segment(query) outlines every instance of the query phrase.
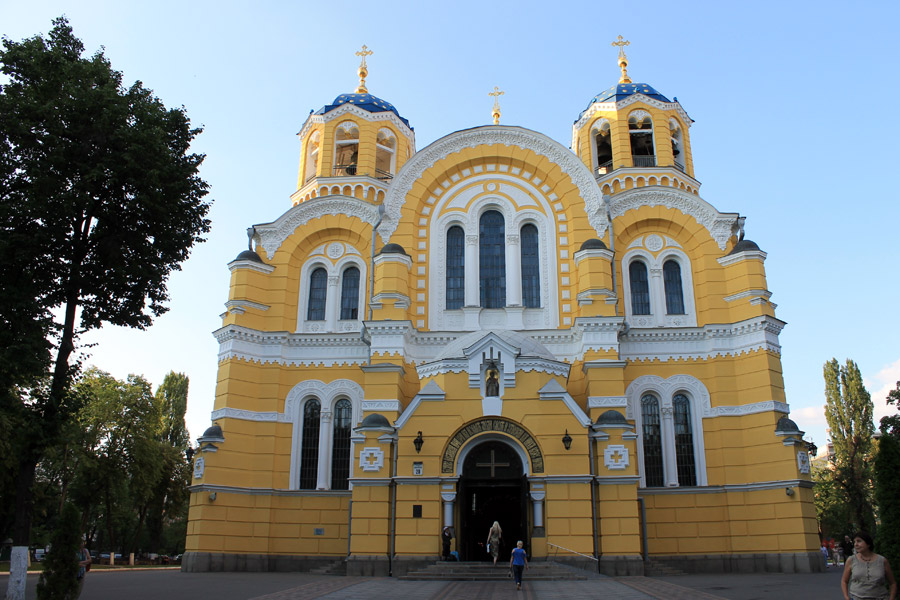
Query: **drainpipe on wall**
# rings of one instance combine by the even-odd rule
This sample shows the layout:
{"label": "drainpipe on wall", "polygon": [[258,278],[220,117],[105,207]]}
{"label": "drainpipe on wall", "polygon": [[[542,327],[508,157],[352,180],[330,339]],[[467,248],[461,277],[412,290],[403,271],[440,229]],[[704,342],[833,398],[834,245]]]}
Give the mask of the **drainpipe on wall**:
{"label": "drainpipe on wall", "polygon": [[395,430],[391,443],[393,459],[392,464],[392,475],[390,485],[390,520],[391,524],[389,552],[389,576],[393,577],[393,558],[395,551],[396,513],[396,501],[397,493],[396,489],[398,443],[397,434]]}
{"label": "drainpipe on wall", "polygon": [[593,548],[594,557],[597,559],[598,574],[600,570],[599,559],[599,551],[598,528],[597,518],[596,495],[595,485],[596,487],[594,453],[594,441],[591,435],[592,427],[588,427],[589,445],[590,469],[590,491],[592,522]]}
{"label": "drainpipe on wall", "polygon": [[642,558],[645,563],[648,559],[647,537],[646,512],[644,498],[639,495],[637,499],[640,507],[642,538]]}

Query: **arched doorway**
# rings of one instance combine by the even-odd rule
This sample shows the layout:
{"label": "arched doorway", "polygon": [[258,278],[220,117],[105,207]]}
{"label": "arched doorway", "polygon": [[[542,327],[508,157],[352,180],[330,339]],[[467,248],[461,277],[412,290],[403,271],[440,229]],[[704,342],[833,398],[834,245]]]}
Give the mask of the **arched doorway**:
{"label": "arched doorway", "polygon": [[508,563],[511,551],[517,540],[523,540],[528,547],[527,497],[528,485],[518,453],[508,443],[492,440],[477,445],[466,455],[459,484],[459,494],[461,501],[459,505],[460,523],[458,546],[461,550],[461,559],[472,561],[490,560],[490,556],[485,547],[489,529],[495,520],[499,522],[503,531],[503,541],[501,545],[499,561]]}

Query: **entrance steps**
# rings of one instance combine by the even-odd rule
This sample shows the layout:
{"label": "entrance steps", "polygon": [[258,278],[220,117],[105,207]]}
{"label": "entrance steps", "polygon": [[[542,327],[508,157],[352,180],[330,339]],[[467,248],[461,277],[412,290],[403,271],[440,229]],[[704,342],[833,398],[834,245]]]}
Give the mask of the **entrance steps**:
{"label": "entrance steps", "polygon": [[[510,580],[508,562],[501,565],[499,561],[496,567],[490,562],[467,562],[443,561],[432,564],[421,570],[411,571],[406,575],[397,578],[401,580],[436,581],[501,581]],[[590,575],[580,573],[576,570],[551,562],[529,562],[524,576],[527,581],[584,580],[588,579]]]}
{"label": "entrance steps", "polygon": [[309,571],[310,574],[321,575],[326,575],[345,576],[347,573],[347,564],[345,558],[341,558]]}
{"label": "entrance steps", "polygon": [[644,576],[651,577],[676,576],[684,575],[688,574],[676,568],[647,559],[644,563]]}

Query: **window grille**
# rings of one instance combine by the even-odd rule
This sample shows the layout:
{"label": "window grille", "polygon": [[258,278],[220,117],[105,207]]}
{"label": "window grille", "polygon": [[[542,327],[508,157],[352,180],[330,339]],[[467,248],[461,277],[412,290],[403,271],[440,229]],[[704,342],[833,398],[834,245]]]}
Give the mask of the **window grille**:
{"label": "window grille", "polygon": [[487,211],[481,216],[479,228],[480,290],[481,308],[505,308],[506,300],[505,261],[505,227],[503,215],[496,211]]}
{"label": "window grille", "polygon": [[540,308],[540,286],[538,230],[534,224],[526,224],[521,230],[520,245],[521,249],[522,297],[523,306],[530,308]]}
{"label": "window grille", "polygon": [[325,269],[320,267],[315,269],[310,276],[309,295],[307,316],[307,320],[312,321],[321,320],[325,320],[325,309],[327,293],[327,273]]}
{"label": "window grille", "polygon": [[332,469],[331,478],[331,490],[347,490],[348,486],[350,470],[351,446],[350,440],[351,432],[352,406],[350,401],[345,398],[337,402],[334,412],[333,431]]}
{"label": "window grille", "polygon": [[676,457],[678,483],[682,486],[696,486],[696,470],[690,407],[689,399],[684,394],[677,394],[673,399]]}
{"label": "window grille", "polygon": [[685,314],[684,307],[683,291],[680,264],[674,260],[669,260],[664,263],[663,270],[665,293],[667,309],[667,314]]}
{"label": "window grille", "polygon": [[650,300],[648,274],[646,265],[640,261],[633,261],[629,267],[631,294],[632,314],[637,315],[650,315]]}
{"label": "window grille", "polygon": [[662,445],[659,400],[654,396],[649,394],[642,397],[641,402],[642,428],[642,445],[643,449],[645,482],[647,487],[660,487],[664,486]]}
{"label": "window grille", "polygon": [[360,273],[358,268],[354,267],[350,267],[343,272],[342,285],[340,320],[354,320],[358,318],[359,298],[359,287]]}
{"label": "window grille", "polygon": [[305,404],[303,417],[300,474],[300,489],[316,489],[318,466],[318,457],[320,425],[320,402],[316,399],[310,399]]}
{"label": "window grille", "polygon": [[465,237],[463,229],[458,226],[452,226],[447,233],[446,266],[446,309],[460,309],[464,306],[465,286]]}

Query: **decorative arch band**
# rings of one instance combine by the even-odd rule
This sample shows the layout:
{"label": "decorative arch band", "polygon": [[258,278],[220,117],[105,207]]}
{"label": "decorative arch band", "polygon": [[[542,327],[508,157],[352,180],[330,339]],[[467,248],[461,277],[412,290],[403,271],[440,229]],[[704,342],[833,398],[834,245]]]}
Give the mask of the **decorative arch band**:
{"label": "decorative arch band", "polygon": [[544,473],[543,455],[537,442],[531,434],[518,424],[508,419],[492,417],[494,418],[484,418],[473,421],[459,429],[451,438],[445,450],[442,460],[442,473],[449,474],[454,473],[454,464],[458,453],[468,440],[480,434],[497,432],[511,437],[519,441],[528,455],[531,463],[531,472],[536,473]]}

